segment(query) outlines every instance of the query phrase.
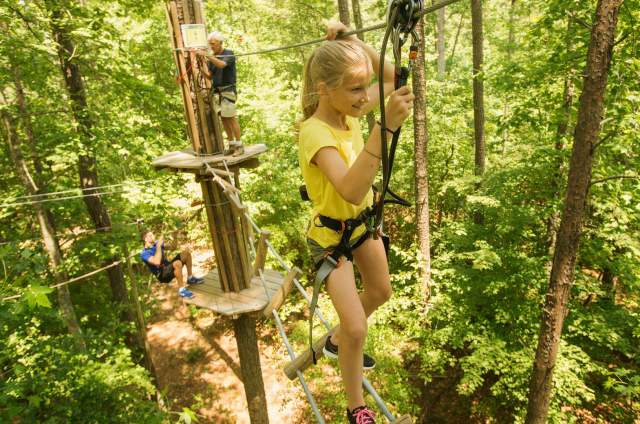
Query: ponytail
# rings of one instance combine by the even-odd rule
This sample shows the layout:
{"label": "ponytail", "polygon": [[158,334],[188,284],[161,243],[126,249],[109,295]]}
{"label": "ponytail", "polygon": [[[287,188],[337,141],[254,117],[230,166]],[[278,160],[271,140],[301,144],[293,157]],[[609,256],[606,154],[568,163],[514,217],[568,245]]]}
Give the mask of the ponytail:
{"label": "ponytail", "polygon": [[318,106],[319,100],[319,96],[317,91],[311,74],[311,70],[316,53],[318,49],[315,49],[312,53],[305,65],[303,77],[304,79],[303,84],[302,99],[301,97],[302,102],[303,120],[306,120],[314,114]]}

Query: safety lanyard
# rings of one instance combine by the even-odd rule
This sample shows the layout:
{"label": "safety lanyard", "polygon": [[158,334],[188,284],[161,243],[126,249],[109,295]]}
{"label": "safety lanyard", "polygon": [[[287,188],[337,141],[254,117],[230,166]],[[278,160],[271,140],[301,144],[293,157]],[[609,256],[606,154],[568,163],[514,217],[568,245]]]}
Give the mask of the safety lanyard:
{"label": "safety lanyard", "polygon": [[[387,19],[387,28],[383,40],[380,54],[379,85],[379,92],[381,115],[381,147],[382,169],[382,182],[380,188],[380,196],[376,208],[374,227],[382,233],[384,203],[394,203],[406,206],[411,205],[388,188],[389,184],[397,145],[400,133],[400,127],[394,132],[390,146],[388,146],[387,139],[383,77],[384,73],[385,54],[389,38],[391,38],[395,65],[394,89],[398,89],[406,84],[417,55],[417,45],[419,37],[415,31],[415,27],[422,14],[423,0],[392,0],[389,4]],[[402,59],[401,48],[410,35],[412,39],[407,67],[402,66]],[[393,199],[385,199],[388,193]]]}

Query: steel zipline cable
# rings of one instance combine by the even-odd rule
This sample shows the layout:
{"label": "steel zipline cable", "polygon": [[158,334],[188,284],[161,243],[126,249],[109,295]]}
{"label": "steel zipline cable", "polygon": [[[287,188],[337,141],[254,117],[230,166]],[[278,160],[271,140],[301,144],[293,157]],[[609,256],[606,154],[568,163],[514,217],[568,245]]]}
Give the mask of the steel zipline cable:
{"label": "steel zipline cable", "polygon": [[[34,202],[52,196],[69,193],[87,191],[91,190],[91,193],[86,194],[86,196],[95,195],[95,191],[125,186],[129,184],[136,186],[143,184],[160,180],[161,178],[150,179],[137,181],[133,181],[130,183],[122,183],[83,188],[79,187],[55,192],[48,192],[31,195],[17,196],[3,199],[8,203],[0,204],[0,208],[9,204],[13,205],[14,203],[27,204],[29,200],[35,199]],[[72,199],[76,197],[68,197]]]}
{"label": "steel zipline cable", "polygon": [[[251,52],[234,54],[235,57],[239,57],[264,54],[269,53],[308,46],[326,41],[326,38],[323,37],[299,43],[284,46],[265,49]],[[434,5],[424,8],[417,16],[418,18],[442,8],[448,5],[459,2],[461,0],[444,0]],[[387,26],[387,22],[383,22],[371,26],[346,32],[340,34],[339,37],[345,37],[351,35],[363,33],[384,28]],[[228,57],[225,55],[218,55],[215,57]]]}

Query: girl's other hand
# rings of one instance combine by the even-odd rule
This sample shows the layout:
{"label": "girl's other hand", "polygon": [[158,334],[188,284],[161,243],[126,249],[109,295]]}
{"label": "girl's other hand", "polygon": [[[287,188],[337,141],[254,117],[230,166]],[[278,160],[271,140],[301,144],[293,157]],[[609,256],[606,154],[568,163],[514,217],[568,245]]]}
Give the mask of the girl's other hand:
{"label": "girl's other hand", "polygon": [[[327,30],[326,39],[329,40],[334,40],[337,38],[338,34],[350,31],[350,28],[349,28],[341,22],[337,21],[326,21],[325,24],[327,26]],[[347,37],[344,39],[351,39],[356,37],[353,35]]]}
{"label": "girl's other hand", "polygon": [[388,129],[394,131],[398,129],[409,115],[411,110],[413,107],[413,101],[415,97],[411,90],[408,86],[403,86],[391,93],[385,109],[385,123]]}

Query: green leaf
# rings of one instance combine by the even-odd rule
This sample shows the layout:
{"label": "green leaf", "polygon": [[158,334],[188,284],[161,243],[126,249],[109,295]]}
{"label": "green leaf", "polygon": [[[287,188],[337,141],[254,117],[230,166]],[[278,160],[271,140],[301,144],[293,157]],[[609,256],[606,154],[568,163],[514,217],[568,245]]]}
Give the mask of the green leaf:
{"label": "green leaf", "polygon": [[47,295],[54,290],[50,287],[38,285],[31,285],[26,288],[24,295],[30,308],[38,306],[49,308],[51,307],[51,304],[47,296]]}

